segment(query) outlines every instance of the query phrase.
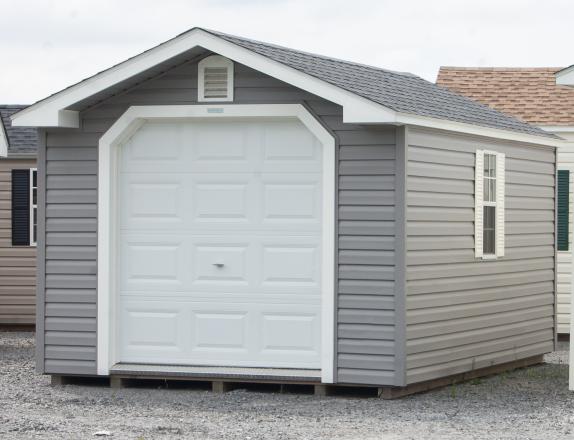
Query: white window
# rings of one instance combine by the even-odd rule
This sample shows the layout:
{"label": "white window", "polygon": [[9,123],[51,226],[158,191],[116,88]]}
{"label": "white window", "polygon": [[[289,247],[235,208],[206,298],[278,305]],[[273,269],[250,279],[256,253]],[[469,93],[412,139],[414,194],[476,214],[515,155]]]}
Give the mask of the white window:
{"label": "white window", "polygon": [[30,177],[29,181],[30,193],[29,197],[30,203],[30,215],[29,219],[30,235],[30,246],[36,246],[37,242],[37,177],[37,169],[33,167],[30,171]]}
{"label": "white window", "polygon": [[233,101],[233,87],[234,68],[233,63],[230,59],[217,55],[212,55],[201,60],[198,65],[198,101],[202,102],[217,101]]}
{"label": "white window", "polygon": [[476,150],[475,180],[475,254],[476,258],[490,259],[504,256],[505,240],[505,154],[484,150]]}

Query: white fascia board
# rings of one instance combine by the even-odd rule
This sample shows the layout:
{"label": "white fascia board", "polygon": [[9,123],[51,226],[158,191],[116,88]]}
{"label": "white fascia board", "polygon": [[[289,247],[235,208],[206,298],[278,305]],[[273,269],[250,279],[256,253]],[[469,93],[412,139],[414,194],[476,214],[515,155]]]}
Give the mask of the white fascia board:
{"label": "white fascia board", "polygon": [[8,141],[7,134],[6,134],[4,126],[1,120],[0,121],[0,157],[7,157],[8,153]]}
{"label": "white fascia board", "polygon": [[561,139],[554,139],[501,129],[491,128],[470,124],[409,114],[401,113],[397,115],[397,124],[404,125],[411,125],[428,128],[432,128],[474,135],[534,144],[550,147],[558,147],[563,145],[565,141]]}
{"label": "white fascia board", "polygon": [[306,91],[343,106],[344,122],[353,123],[384,123],[393,122],[396,115],[394,111],[314,77],[250,51],[200,29],[195,29],[188,32],[64,90],[13,115],[12,120],[14,126],[59,127],[79,127],[78,112],[66,110],[70,106],[153,67],[193,48],[199,46],[240,63]]}
{"label": "white fascia board", "polygon": [[562,133],[574,133],[574,126],[553,126],[549,125],[547,126],[541,125],[537,127],[540,128],[546,131],[557,134]]}
{"label": "white fascia board", "polygon": [[565,85],[574,86],[574,65],[571,66],[560,71],[556,73],[555,72],[556,84],[559,85]]}

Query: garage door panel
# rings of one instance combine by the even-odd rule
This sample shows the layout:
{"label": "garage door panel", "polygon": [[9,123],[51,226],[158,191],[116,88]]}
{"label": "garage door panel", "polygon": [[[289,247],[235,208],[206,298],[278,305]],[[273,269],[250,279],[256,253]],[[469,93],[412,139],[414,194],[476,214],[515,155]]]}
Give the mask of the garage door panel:
{"label": "garage door panel", "polygon": [[318,287],[320,282],[320,251],[318,247],[311,245],[302,246],[290,245],[291,246],[277,245],[265,245],[263,248],[263,268],[262,283],[264,287],[270,287],[274,285],[291,286],[299,286],[304,285],[310,287]]}
{"label": "garage door panel", "polygon": [[138,303],[126,303],[120,311],[120,318],[122,322],[120,338],[123,357],[134,359],[141,353],[146,353],[153,357],[167,355],[173,358],[183,359],[186,355],[185,329],[187,317],[184,310],[176,306],[163,306],[159,303],[152,303],[145,307]]}
{"label": "garage door panel", "polygon": [[122,247],[120,263],[120,286],[122,290],[153,290],[158,289],[171,291],[180,289],[184,289],[186,283],[185,276],[185,270],[183,254],[185,250],[182,242],[178,240],[166,240],[166,238],[151,241],[143,236],[140,240],[131,238],[122,240]]}
{"label": "garage door panel", "polygon": [[121,151],[120,190],[120,231],[119,260],[121,361],[175,364],[299,368],[320,368],[320,326],[322,259],[322,152],[320,144],[298,121],[254,121],[244,122],[189,122],[171,123],[146,124]]}
{"label": "garage door panel", "polygon": [[121,316],[123,324],[121,338],[122,361],[126,362],[210,365],[287,368],[292,366],[295,354],[299,368],[316,368],[320,344],[320,305],[308,306],[308,310],[301,312],[299,304],[256,304],[248,302],[223,304],[216,301],[197,302],[193,301],[171,301],[169,307],[157,301],[123,301]]}
{"label": "garage door panel", "polygon": [[194,186],[194,193],[191,199],[191,206],[193,206],[193,220],[196,222],[229,222],[248,223],[252,214],[249,209],[249,187],[248,182],[237,182],[235,183],[199,183]]}
{"label": "garage door panel", "polygon": [[123,190],[120,195],[120,229],[138,227],[163,229],[177,225],[182,225],[185,220],[185,192],[186,183],[184,179],[178,176],[163,174],[143,175],[123,173],[120,178],[120,183]]}
{"label": "garage door panel", "polygon": [[136,169],[158,171],[163,167],[172,167],[176,165],[182,154],[184,146],[183,125],[176,123],[150,123],[148,122],[136,132],[126,144],[121,148],[121,165],[123,170],[130,171]]}
{"label": "garage door panel", "polygon": [[319,171],[321,166],[321,146],[317,139],[307,130],[303,128],[300,122],[280,121],[267,123],[263,130],[263,148],[264,168],[266,172],[284,172],[295,171],[293,168],[304,171]]}
{"label": "garage door panel", "polygon": [[205,244],[195,245],[192,260],[194,264],[192,287],[202,288],[202,286],[224,283],[226,285],[240,285],[247,286],[250,281],[248,277],[248,254],[250,247],[248,243],[232,245],[232,244]]}

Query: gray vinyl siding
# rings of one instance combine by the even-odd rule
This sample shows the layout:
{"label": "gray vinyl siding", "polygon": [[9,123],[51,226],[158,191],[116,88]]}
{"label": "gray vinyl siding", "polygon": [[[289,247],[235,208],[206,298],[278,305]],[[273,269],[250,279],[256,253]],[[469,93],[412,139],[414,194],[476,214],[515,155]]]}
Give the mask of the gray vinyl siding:
{"label": "gray vinyl siding", "polygon": [[36,159],[19,159],[1,158],[0,163],[0,325],[30,325],[35,323],[36,258],[36,246],[12,246],[12,169],[28,169],[36,167]]}
{"label": "gray vinyl siding", "polygon": [[[338,146],[337,156],[338,220],[336,247],[337,280],[336,315],[336,375],[339,382],[362,384],[395,384],[394,273],[394,245],[395,129],[355,126],[342,123],[342,108],[243,66],[235,65],[235,103],[304,103],[335,136]],[[80,130],[49,130],[47,136],[46,166],[45,331],[44,372],[59,374],[96,374],[97,194],[97,144],[100,137],[130,105],[195,104],[197,97],[197,64],[191,61],[82,112]]]}
{"label": "gray vinyl siding", "polygon": [[[554,244],[555,151],[521,144],[420,129],[410,128],[408,137],[407,190],[407,236],[406,361],[407,383],[420,382],[553,351],[554,335],[555,249]],[[488,149],[506,154],[506,255],[496,261],[477,260],[474,256],[474,166],[476,149]]]}

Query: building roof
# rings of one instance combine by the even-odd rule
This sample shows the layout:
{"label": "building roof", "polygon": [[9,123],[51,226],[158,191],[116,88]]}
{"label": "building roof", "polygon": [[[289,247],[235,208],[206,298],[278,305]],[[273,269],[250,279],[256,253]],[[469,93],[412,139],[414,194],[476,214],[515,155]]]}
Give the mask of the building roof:
{"label": "building roof", "polygon": [[26,105],[0,105],[0,123],[4,126],[0,128],[1,130],[3,128],[7,138],[7,150],[8,156],[33,155],[37,154],[38,142],[38,134],[36,128],[24,127],[13,127],[11,121],[10,116],[15,113],[27,107]]}
{"label": "building roof", "polygon": [[574,88],[563,85],[557,85],[555,74],[562,69],[558,67],[536,68],[488,68],[456,67],[441,67],[437,79],[437,84],[464,95],[532,124],[557,126],[562,125],[574,125]]}
{"label": "building roof", "polygon": [[479,104],[472,100],[439,86],[410,73],[398,72],[308,53],[218,32],[206,30],[228,41],[344,89],[391,109],[400,112],[466,123],[539,135],[545,135],[545,133],[512,117]]}
{"label": "building roof", "polygon": [[[398,72],[308,53],[270,44],[200,28],[194,28],[145,52],[82,81],[37,103],[16,116],[19,124],[35,123],[77,126],[77,102],[89,102],[89,97],[97,93],[104,93],[106,87],[117,94],[119,84],[125,89],[135,76],[134,71],[137,65],[142,76],[152,69],[151,60],[157,63],[172,59],[183,52],[184,47],[187,51],[199,46],[246,64],[245,60],[256,55],[260,66],[267,62],[269,69],[281,79],[289,76],[289,72],[293,72],[304,78],[311,78],[314,85],[306,90],[328,99],[316,91],[330,86],[340,98],[344,94],[346,104],[353,96],[363,107],[363,115],[379,111],[387,117],[364,122],[400,123],[398,115],[414,116],[418,122],[422,118],[466,124],[471,126],[502,130],[518,134],[550,138],[555,137],[549,133],[411,74]],[[69,118],[62,123],[60,116]],[[371,110],[362,103],[369,103]],[[62,110],[74,110],[64,114]],[[432,125],[427,119],[425,123]]]}

